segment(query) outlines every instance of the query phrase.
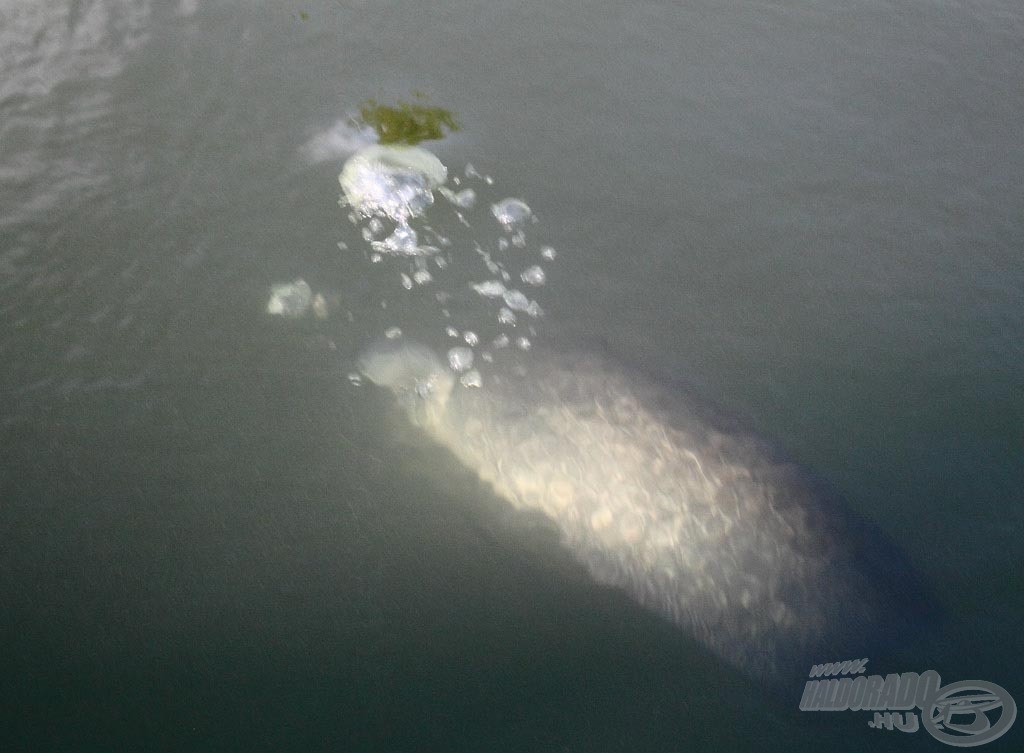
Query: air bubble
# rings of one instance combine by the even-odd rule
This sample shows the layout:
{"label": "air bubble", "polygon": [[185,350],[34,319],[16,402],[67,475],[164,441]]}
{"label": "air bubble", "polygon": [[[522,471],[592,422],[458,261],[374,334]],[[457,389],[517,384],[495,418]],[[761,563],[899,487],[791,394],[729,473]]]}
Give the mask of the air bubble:
{"label": "air bubble", "polygon": [[506,198],[493,205],[491,209],[492,213],[507,232],[517,229],[532,218],[532,211],[528,205],[520,199],[512,198]]}
{"label": "air bubble", "polygon": [[313,295],[309,285],[303,279],[298,279],[291,283],[274,285],[270,288],[270,297],[266,308],[267,314],[278,315],[287,318],[297,318],[303,316],[309,308],[312,302]]}
{"label": "air bubble", "polygon": [[539,286],[544,284],[546,279],[546,275],[543,269],[538,265],[534,265],[523,271],[521,275],[521,279],[528,284],[535,286]]}
{"label": "air bubble", "polygon": [[460,381],[463,386],[469,388],[478,388],[482,386],[482,378],[480,372],[474,369],[462,375]]}
{"label": "air bubble", "polygon": [[530,301],[521,291],[513,289],[505,291],[503,295],[503,299],[508,307],[513,310],[526,311],[530,305]]}
{"label": "air bubble", "polygon": [[471,286],[473,290],[482,296],[487,297],[498,297],[505,294],[506,290],[503,284],[495,279],[477,284]]}
{"label": "air bubble", "polygon": [[447,171],[443,164],[430,152],[418,147],[373,145],[359,151],[348,160],[339,176],[339,180],[348,204],[365,217],[374,216],[385,216],[400,222],[419,215],[433,203],[433,189],[443,184],[447,176]]}
{"label": "air bubble", "polygon": [[398,225],[390,236],[382,242],[373,242],[373,248],[378,251],[411,256],[421,253],[418,244],[418,237],[416,231],[407,224]]}
{"label": "air bubble", "polygon": [[472,366],[474,358],[473,352],[469,347],[458,346],[450,349],[447,354],[448,362],[451,369],[457,372],[464,372]]}
{"label": "air bubble", "polygon": [[475,191],[471,188],[467,188],[458,192],[453,191],[445,187],[441,187],[438,192],[451,203],[456,206],[463,208],[471,208],[474,206],[476,199]]}
{"label": "air bubble", "polygon": [[312,307],[315,317],[322,320],[327,319],[329,314],[329,309],[328,302],[322,293],[316,293],[312,300]]}

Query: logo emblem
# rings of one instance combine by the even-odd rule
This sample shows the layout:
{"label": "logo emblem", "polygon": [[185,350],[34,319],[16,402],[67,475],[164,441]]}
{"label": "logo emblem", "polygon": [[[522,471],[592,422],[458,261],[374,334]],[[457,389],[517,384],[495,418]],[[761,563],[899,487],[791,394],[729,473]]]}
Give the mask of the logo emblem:
{"label": "logo emblem", "polygon": [[1016,715],[1016,704],[1007,691],[998,685],[983,681],[968,680],[956,682],[942,687],[922,712],[922,726],[936,739],[951,746],[970,747],[985,744],[1002,736],[1014,722]]}

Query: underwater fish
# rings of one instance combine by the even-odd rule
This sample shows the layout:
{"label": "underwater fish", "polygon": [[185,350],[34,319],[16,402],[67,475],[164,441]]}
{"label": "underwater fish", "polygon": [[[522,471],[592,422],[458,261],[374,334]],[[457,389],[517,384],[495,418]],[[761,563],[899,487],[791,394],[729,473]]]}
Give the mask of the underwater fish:
{"label": "underwater fish", "polygon": [[562,542],[598,582],[624,590],[638,603],[670,620],[715,654],[752,677],[773,684],[806,675],[811,663],[865,657],[876,647],[902,638],[934,616],[934,606],[906,558],[877,526],[861,518],[769,445],[685,394],[592,354],[533,351],[521,373],[489,375],[481,387],[467,388],[429,348],[400,340],[386,340],[371,347],[360,356],[358,368],[370,382],[390,390],[415,426],[449,450],[515,508],[541,512],[557,526]]}

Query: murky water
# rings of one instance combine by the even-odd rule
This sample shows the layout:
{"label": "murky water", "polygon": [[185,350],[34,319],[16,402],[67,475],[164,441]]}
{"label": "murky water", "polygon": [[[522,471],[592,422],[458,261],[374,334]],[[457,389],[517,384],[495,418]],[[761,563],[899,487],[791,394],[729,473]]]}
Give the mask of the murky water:
{"label": "murky water", "polygon": [[[1013,2],[607,4],[67,2],[0,1],[0,692],[3,750],[328,750],[587,751],[940,749],[930,736],[868,729],[868,713],[799,713],[799,693],[764,692],[624,596],[597,587],[543,526],[516,516],[454,459],[393,424],[372,392],[349,383],[355,353],[392,326],[446,348],[470,330],[486,344],[501,333],[500,301],[465,287],[498,279],[482,254],[504,237],[489,207],[502,198],[523,198],[535,215],[509,279],[544,315],[516,312],[533,342],[590,346],[736,414],[839,490],[850,506],[878,522],[912,559],[949,615],[944,629],[874,671],[938,670],[944,678],[996,681],[1024,703],[1021,651],[1024,471],[1024,187],[1024,12]],[[407,99],[417,89],[457,115],[463,130],[425,146],[479,194],[463,225],[441,196],[421,221],[453,243],[425,282],[411,260],[371,260],[373,248],[339,205],[338,172],[367,136],[338,126],[367,99]],[[323,314],[289,318],[267,313],[272,286],[299,279],[323,297]],[[984,749],[1018,749],[1020,729]],[[520,277],[536,264],[544,284]]]}

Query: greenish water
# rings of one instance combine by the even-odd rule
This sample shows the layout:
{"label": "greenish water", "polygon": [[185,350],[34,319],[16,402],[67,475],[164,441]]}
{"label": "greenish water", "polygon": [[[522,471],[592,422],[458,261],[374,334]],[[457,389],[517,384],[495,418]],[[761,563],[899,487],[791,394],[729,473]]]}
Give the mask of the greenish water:
{"label": "greenish water", "polygon": [[[369,99],[396,102],[418,89],[455,114],[462,130],[428,146],[453,170],[471,163],[495,180],[495,193],[525,198],[538,216],[537,234],[559,251],[537,296],[545,311],[537,338],[604,343],[619,358],[734,412],[837,488],[852,507],[877,521],[914,561],[950,617],[939,635],[874,668],[998,682],[1023,704],[1024,356],[1023,13],[1016,3],[647,3],[631,4],[52,2],[5,1],[0,13],[0,750],[598,751],[943,749],[927,735],[868,730],[866,714],[797,712],[799,694],[765,693],[619,594],[597,588],[545,533],[504,514],[501,503],[445,454],[395,439],[381,406],[347,381],[354,354],[388,326],[436,330],[438,306],[404,290],[360,253],[365,244],[338,205],[338,173],[349,152],[334,126]],[[339,302],[327,319],[286,320],[266,315],[269,285],[301,277]],[[1019,750],[1020,724],[985,750]]]}

